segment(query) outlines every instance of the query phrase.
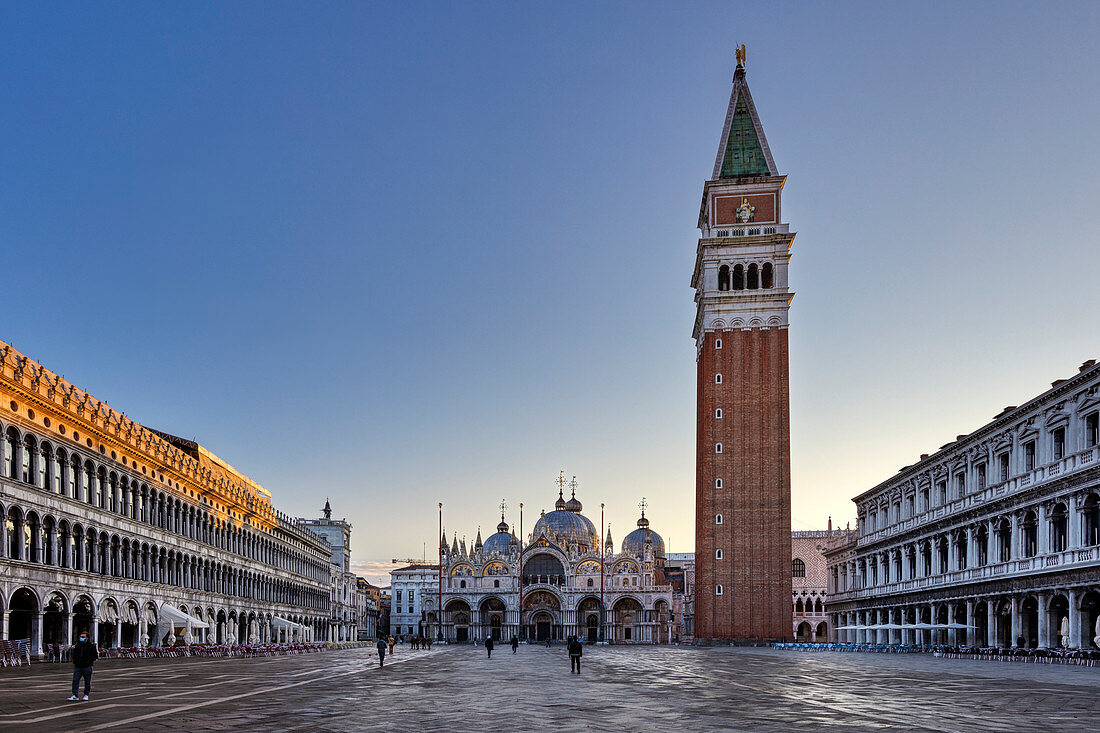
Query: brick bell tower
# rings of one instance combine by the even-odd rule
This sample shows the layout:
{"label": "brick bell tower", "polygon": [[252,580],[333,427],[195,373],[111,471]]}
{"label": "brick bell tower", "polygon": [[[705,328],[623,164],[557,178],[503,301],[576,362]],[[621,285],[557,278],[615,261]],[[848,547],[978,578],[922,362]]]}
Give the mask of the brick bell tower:
{"label": "brick bell tower", "polygon": [[701,232],[692,280],[697,308],[693,333],[697,349],[697,426],[695,640],[700,644],[784,638],[791,636],[791,521],[787,313],[794,294],[788,289],[788,267],[794,235],[781,220],[781,194],[786,178],[778,173],[746,81],[743,45],[738,50],[733,85],[711,180],[704,183],[698,226]]}

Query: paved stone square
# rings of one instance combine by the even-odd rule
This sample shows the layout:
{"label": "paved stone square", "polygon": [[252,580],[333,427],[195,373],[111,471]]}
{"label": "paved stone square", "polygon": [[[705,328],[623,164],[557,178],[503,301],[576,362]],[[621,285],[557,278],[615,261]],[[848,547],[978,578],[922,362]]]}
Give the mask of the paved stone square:
{"label": "paved stone square", "polygon": [[484,649],[458,645],[414,652],[402,646],[382,670],[371,648],[288,657],[240,659],[104,660],[97,663],[91,702],[68,703],[71,666],[45,664],[0,670],[0,731],[185,730],[189,731],[534,730],[734,730],[941,731],[1096,730],[1100,720],[1100,669],[936,659],[931,656],[780,652],[767,649],[698,649],[686,647],[587,647],[582,676],[571,675],[563,647],[522,646],[516,656],[503,646],[487,661]]}

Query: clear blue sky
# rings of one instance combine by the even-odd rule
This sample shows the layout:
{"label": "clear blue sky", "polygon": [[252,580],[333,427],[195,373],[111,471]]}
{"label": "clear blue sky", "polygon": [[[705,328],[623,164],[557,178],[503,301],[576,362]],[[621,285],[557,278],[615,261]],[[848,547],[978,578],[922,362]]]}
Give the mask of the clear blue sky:
{"label": "clear blue sky", "polygon": [[554,500],[558,469],[577,475],[589,517],[605,502],[616,541],[633,525],[641,495],[673,551],[693,549],[694,391],[692,273],[700,186],[711,170],[730,88],[735,44],[748,46],[748,79],[779,168],[789,175],[783,212],[795,231],[791,322],[794,527],[851,518],[851,497],[1100,354],[1097,323],[1100,6],[1095,3],[662,3],[658,4],[266,3],[5,4],[0,10],[0,243],[5,260],[1,338],[148,426],[194,438],[265,485],[286,512],[315,516],[326,498],[355,525],[353,555],[362,564],[433,552],[437,501],[445,501],[449,531],[491,533],[500,499],[527,503],[527,525]]}

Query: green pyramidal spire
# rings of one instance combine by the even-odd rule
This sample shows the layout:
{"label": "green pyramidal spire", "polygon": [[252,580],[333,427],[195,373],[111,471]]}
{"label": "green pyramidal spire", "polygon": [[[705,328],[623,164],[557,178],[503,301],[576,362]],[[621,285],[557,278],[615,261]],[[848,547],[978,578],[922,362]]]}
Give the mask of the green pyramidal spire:
{"label": "green pyramidal spire", "polygon": [[778,175],[745,79],[745,71],[743,65],[738,65],[735,71],[733,86],[714,177],[726,179],[744,176],[759,176]]}
{"label": "green pyramidal spire", "polygon": [[748,107],[742,94],[737,100],[730,131],[728,136],[720,174],[722,178],[756,175],[768,175],[770,171]]}

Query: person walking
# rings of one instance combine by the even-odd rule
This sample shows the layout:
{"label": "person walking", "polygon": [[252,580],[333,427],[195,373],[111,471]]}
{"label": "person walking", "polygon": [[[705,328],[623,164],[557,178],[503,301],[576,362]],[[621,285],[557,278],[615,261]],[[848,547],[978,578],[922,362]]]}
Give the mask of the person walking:
{"label": "person walking", "polygon": [[519,645],[519,641],[517,636],[513,635],[510,642],[513,654],[515,654],[517,650]]}
{"label": "person walking", "polygon": [[570,637],[568,645],[568,653],[571,664],[571,673],[576,672],[579,676],[580,672],[580,663],[583,652],[583,644],[575,637]]}
{"label": "person walking", "polygon": [[494,648],[494,641],[491,636],[485,639],[484,645],[487,652],[487,658],[491,659],[492,652]]}
{"label": "person walking", "polygon": [[432,644],[432,640],[431,636],[428,636],[426,642],[427,640],[427,649],[430,651]]}
{"label": "person walking", "polygon": [[380,636],[377,641],[377,648],[380,667],[384,666],[384,659],[386,654],[387,646],[386,639]]}
{"label": "person walking", "polygon": [[72,683],[72,693],[69,701],[78,701],[79,684],[82,677],[84,681],[84,690],[83,701],[88,701],[91,688],[91,682],[94,662],[98,659],[98,652],[95,645],[88,640],[88,632],[80,632],[78,643],[71,649],[71,657],[74,667]]}
{"label": "person walking", "polygon": [[394,652],[395,639],[391,634],[388,639],[389,654],[392,656]]}

